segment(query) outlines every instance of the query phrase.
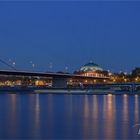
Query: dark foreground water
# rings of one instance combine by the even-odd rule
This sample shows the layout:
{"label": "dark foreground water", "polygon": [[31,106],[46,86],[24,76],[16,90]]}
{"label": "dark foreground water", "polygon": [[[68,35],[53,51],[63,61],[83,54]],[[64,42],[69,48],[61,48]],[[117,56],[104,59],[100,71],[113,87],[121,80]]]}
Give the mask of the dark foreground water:
{"label": "dark foreground water", "polygon": [[140,126],[140,95],[129,96],[127,95],[65,95],[37,94],[29,93],[31,94],[16,93],[18,94],[4,93],[0,93],[0,138],[2,139],[6,138],[15,139],[32,139],[34,138],[39,139],[43,138],[48,139],[94,139],[131,139],[140,139],[140,133],[138,134]]}

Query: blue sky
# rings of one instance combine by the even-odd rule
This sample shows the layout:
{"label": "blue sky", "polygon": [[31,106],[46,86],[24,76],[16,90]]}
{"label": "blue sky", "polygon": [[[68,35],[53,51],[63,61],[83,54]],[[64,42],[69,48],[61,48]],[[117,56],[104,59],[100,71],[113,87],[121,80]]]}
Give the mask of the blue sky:
{"label": "blue sky", "polygon": [[[41,71],[48,71],[51,62],[53,66],[52,71],[63,71],[67,65],[69,71],[73,71],[91,60],[97,63],[107,70],[109,69],[113,71],[129,71],[136,66],[140,66],[140,6],[140,2],[97,2],[93,1],[87,2],[56,2],[52,2],[0,2],[0,57],[6,61],[10,59],[16,62],[17,68],[21,69],[32,70],[30,62],[31,60],[36,65],[35,69]],[[7,68],[0,64],[0,65],[1,69]]]}

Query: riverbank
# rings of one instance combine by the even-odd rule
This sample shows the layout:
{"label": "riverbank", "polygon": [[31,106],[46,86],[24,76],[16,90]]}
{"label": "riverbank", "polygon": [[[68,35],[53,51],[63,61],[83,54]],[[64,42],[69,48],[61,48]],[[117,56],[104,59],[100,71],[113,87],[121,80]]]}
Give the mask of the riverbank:
{"label": "riverbank", "polygon": [[113,93],[113,91],[111,90],[101,90],[91,89],[93,90],[89,89],[48,89],[50,90],[47,89],[45,90],[36,90],[33,92],[38,93],[43,93],[58,94],[106,94]]}
{"label": "riverbank", "polygon": [[93,94],[97,95],[96,94],[100,95],[113,94],[129,94],[131,95],[136,94],[140,94],[140,91],[136,91],[132,93],[133,92],[128,91],[120,90],[117,91],[112,89],[107,89],[91,88],[51,88],[35,87],[0,87],[0,93],[7,92],[17,93],[18,92],[24,92],[28,93],[29,92],[38,93],[42,94],[40,93],[46,94],[44,93],[49,94],[88,94],[93,95],[91,94],[95,95]]}

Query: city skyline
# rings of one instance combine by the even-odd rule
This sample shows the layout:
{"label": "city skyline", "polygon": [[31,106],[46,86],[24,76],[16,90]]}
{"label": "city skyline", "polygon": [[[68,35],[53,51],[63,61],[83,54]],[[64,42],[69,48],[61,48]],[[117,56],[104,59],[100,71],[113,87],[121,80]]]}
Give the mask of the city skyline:
{"label": "city skyline", "polygon": [[[136,2],[66,2],[61,2],[0,2],[0,16],[1,20],[0,25],[1,29],[0,36],[0,44],[1,58],[7,62],[12,63],[8,60],[12,60],[13,65],[15,61],[16,67],[20,69],[32,69],[34,65],[35,70],[47,71],[51,69],[53,71],[64,71],[66,67],[68,71],[72,72],[91,60],[98,64],[105,69],[115,72],[122,71],[130,71],[137,66],[140,66],[139,62],[140,40],[139,42],[140,28],[140,21],[139,17],[140,9],[139,10],[140,3]],[[1,64],[0,64],[1,68],[6,68]]]}
{"label": "city skyline", "polygon": [[101,139],[105,140],[118,139],[132,139],[130,140],[140,139],[140,55],[140,1],[125,0],[121,1],[113,0],[0,0],[0,139],[48,139],[62,139],[66,140],[71,139]]}

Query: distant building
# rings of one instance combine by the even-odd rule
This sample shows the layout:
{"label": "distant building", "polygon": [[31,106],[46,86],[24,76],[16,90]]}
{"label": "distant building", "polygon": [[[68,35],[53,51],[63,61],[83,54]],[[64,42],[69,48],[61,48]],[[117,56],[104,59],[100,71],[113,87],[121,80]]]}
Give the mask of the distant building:
{"label": "distant building", "polygon": [[92,62],[91,62],[89,63],[88,63],[82,66],[79,70],[74,72],[74,74],[82,75],[82,76],[97,77],[104,77],[108,75],[108,72],[103,70],[104,69],[99,66],[99,65]]}

